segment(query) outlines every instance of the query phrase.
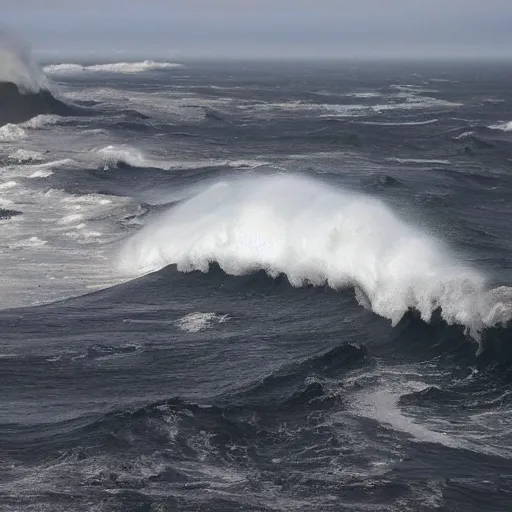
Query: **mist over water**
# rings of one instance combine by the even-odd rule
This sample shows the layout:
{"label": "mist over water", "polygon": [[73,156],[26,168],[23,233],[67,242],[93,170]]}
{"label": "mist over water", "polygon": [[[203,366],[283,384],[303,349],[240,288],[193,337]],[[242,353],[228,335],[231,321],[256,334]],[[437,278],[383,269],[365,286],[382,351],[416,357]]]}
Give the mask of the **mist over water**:
{"label": "mist over water", "polygon": [[30,47],[27,45],[9,38],[7,35],[0,31],[0,83],[13,83],[19,88],[21,92],[32,93],[36,93],[42,89],[48,87],[48,82],[45,75],[39,66],[33,59]]}

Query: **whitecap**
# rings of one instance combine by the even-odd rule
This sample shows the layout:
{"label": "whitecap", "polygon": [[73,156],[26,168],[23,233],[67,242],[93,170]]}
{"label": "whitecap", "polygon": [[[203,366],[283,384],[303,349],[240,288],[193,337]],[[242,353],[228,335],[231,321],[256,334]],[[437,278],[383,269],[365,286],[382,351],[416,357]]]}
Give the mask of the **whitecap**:
{"label": "whitecap", "polygon": [[221,315],[211,312],[206,313],[198,312],[194,312],[186,315],[175,322],[176,327],[181,330],[187,332],[194,333],[213,328],[216,324],[225,323],[228,319],[228,315]]}
{"label": "whitecap", "polygon": [[67,75],[71,75],[89,72],[106,73],[115,73],[128,74],[139,73],[148,71],[165,70],[183,67],[183,65],[178,63],[153,61],[151,59],[139,62],[124,62],[90,65],[82,65],[70,63],[55,64],[44,67],[44,71],[49,74]]}
{"label": "whitecap", "polygon": [[493,130],[498,130],[506,132],[512,131],[512,121],[508,122],[506,122],[495,124],[488,127]]}

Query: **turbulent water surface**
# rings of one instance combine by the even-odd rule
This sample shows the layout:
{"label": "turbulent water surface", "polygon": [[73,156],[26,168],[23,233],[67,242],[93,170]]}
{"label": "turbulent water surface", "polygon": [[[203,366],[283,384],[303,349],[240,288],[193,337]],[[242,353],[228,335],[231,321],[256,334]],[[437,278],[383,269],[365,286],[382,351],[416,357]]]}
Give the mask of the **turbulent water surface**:
{"label": "turbulent water surface", "polygon": [[0,329],[0,509],[8,511],[466,511],[507,511],[512,509],[512,328],[512,114],[509,64],[327,63],[144,63],[86,64],[52,63],[41,72],[16,62],[0,83]]}

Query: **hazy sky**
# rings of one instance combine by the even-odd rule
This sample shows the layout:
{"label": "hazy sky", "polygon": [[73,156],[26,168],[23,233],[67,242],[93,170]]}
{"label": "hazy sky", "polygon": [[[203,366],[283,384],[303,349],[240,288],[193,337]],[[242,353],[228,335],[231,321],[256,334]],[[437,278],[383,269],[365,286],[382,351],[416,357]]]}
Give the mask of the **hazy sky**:
{"label": "hazy sky", "polygon": [[2,26],[33,44],[34,53],[42,55],[54,54],[110,57],[117,53],[124,58],[133,57],[330,57],[500,57],[512,57],[512,0],[166,0],[0,0]]}

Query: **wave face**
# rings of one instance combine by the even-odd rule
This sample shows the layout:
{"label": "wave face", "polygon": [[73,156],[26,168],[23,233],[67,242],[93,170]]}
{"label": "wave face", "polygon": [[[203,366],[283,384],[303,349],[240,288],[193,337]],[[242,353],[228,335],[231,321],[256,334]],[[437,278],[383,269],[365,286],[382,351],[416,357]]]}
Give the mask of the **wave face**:
{"label": "wave face", "polygon": [[333,188],[320,182],[294,176],[277,175],[218,183],[184,203],[172,209],[137,233],[127,244],[121,254],[120,265],[127,272],[142,273],[156,270],[170,264],[176,264],[181,271],[208,271],[210,263],[215,262],[228,274],[239,275],[262,269],[274,277],[284,273],[293,286],[328,284],[332,288],[355,287],[358,302],[397,324],[409,309],[417,310],[424,321],[429,321],[436,310],[440,308],[446,322],[464,325],[475,334],[483,328],[508,319],[511,311],[508,289],[488,292],[484,275],[458,261],[435,239],[405,223],[384,204],[372,198]]}
{"label": "wave face", "polygon": [[0,85],[0,126],[11,124],[16,124],[23,123],[38,116],[46,114],[51,114],[63,116],[75,114],[78,109],[63,102],[54,97],[50,91],[46,89],[42,89],[36,92],[22,92],[16,84],[11,82],[2,82]]}
{"label": "wave face", "polygon": [[86,72],[101,73],[116,73],[129,74],[140,73],[150,71],[165,70],[182,67],[182,64],[167,62],[158,62],[150,60],[146,60],[141,62],[124,62],[84,66],[79,64],[67,63],[49,65],[44,68],[45,73],[51,74],[72,75]]}
{"label": "wave face", "polygon": [[71,115],[77,110],[57,99],[50,91],[49,84],[45,75],[32,59],[28,47],[13,42],[0,41],[0,126],[23,123],[39,115],[47,114],[64,115]]}

